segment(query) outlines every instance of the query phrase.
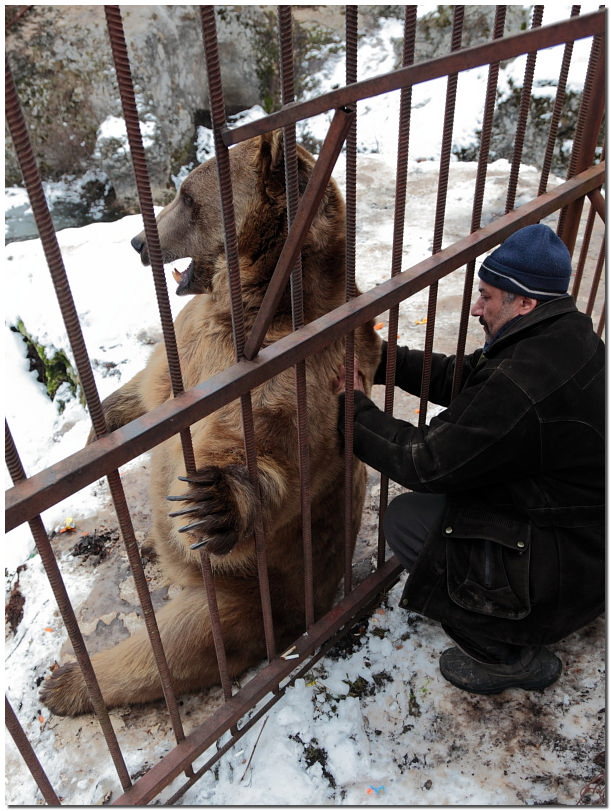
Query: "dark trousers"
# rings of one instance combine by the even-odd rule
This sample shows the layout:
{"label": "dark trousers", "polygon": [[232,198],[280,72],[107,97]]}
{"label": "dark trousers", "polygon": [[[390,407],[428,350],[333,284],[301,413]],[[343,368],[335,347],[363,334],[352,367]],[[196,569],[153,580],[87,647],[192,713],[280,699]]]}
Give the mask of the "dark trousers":
{"label": "dark trousers", "polygon": [[[383,522],[385,537],[389,545],[409,574],[428,538],[439,531],[446,505],[446,495],[409,492],[400,495],[392,500],[386,508]],[[443,624],[444,630],[463,651],[479,662],[513,664],[519,657],[524,647],[510,644],[474,633],[467,627],[455,628]]]}

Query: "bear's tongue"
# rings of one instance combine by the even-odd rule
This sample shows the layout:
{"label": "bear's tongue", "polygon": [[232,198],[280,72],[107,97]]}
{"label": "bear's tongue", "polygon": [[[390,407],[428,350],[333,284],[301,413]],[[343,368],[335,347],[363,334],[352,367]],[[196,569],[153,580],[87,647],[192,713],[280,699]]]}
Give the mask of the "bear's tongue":
{"label": "bear's tongue", "polygon": [[191,262],[185,271],[181,272],[175,268],[172,270],[172,274],[177,284],[176,295],[184,295],[189,293],[193,278],[194,263],[192,260]]}

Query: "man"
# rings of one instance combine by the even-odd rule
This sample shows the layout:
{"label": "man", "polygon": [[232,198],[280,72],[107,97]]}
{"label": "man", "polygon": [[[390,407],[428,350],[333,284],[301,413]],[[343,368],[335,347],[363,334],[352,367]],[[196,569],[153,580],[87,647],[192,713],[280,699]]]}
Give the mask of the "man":
{"label": "man", "polygon": [[[559,678],[562,662],[545,647],[592,621],[604,608],[604,480],[605,464],[604,345],[593,331],[591,319],[579,312],[567,291],[571,270],[570,253],[552,229],[537,223],[513,234],[483,262],[479,271],[479,297],[471,311],[484,327],[485,346],[465,358],[460,392],[451,400],[455,356],[432,355],[430,401],[448,407],[422,429],[384,413],[364,394],[355,371],[354,454],[411,491],[392,500],[384,515],[386,540],[409,573],[401,604],[440,622],[457,646],[442,653],[439,670],[450,683],[474,693],[493,694],[508,688],[543,689]],[[398,348],[395,384],[413,394],[420,394],[423,352]],[[386,382],[386,344],[374,383]],[[343,430],[344,398],[341,394],[339,428]],[[336,392],[344,392],[343,371],[336,383]]]}

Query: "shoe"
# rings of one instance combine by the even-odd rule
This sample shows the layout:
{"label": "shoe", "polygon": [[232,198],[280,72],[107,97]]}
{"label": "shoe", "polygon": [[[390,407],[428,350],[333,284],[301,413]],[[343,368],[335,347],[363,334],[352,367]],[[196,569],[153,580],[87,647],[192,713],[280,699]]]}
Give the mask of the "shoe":
{"label": "shoe", "polygon": [[458,688],[474,693],[486,695],[499,693],[510,688],[519,688],[529,690],[541,690],[555,682],[561,674],[562,666],[560,659],[545,648],[524,647],[517,662],[513,664],[489,664],[476,661],[458,648],[454,647],[443,652],[439,661],[440,670],[445,679]]}

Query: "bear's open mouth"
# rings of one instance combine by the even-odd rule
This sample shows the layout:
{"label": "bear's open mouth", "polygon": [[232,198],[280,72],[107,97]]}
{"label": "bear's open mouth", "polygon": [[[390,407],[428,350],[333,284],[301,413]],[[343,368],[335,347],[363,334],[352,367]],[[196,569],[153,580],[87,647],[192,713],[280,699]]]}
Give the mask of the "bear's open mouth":
{"label": "bear's open mouth", "polygon": [[175,268],[172,271],[172,275],[177,283],[176,294],[179,295],[186,295],[190,293],[194,278],[194,261],[192,260],[186,269],[182,272]]}

